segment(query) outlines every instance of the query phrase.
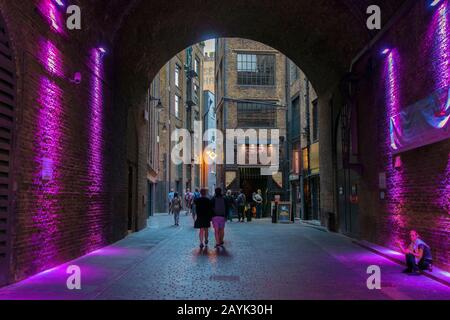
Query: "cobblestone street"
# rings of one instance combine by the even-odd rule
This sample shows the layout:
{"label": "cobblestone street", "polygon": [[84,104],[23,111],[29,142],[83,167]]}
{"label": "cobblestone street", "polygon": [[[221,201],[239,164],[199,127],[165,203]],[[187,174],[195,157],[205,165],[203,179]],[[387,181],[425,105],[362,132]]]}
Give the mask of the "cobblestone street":
{"label": "cobblestone street", "polygon": [[[341,235],[329,233],[310,226],[297,223],[293,225],[272,224],[268,219],[243,223],[234,222],[227,225],[225,248],[216,251],[211,231],[209,249],[199,250],[196,230],[192,226],[192,218],[182,215],[180,228],[172,226],[172,216],[158,215],[150,219],[148,228],[113,245],[99,250],[61,266],[0,290],[0,299],[134,299],[334,299],[450,299],[450,288],[424,276],[416,277],[401,274],[403,267],[353,244],[351,240]],[[382,290],[368,290],[366,286],[367,275],[366,270],[369,265],[379,265],[382,272]],[[68,265],[79,265],[82,273],[82,289],[70,291],[66,287]]]}

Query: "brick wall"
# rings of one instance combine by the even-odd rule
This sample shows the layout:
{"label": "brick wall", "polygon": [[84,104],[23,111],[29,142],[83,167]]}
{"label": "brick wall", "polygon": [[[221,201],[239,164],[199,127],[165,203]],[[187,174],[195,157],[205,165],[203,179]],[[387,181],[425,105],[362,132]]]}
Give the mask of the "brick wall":
{"label": "brick wall", "polygon": [[[447,0],[442,6],[447,6],[446,18],[441,18],[445,8],[429,8],[419,1],[388,33],[379,43],[357,66],[357,73],[361,76],[356,95],[359,111],[360,149],[363,172],[360,205],[362,236],[369,240],[394,248],[397,239],[408,241],[408,231],[415,228],[427,243],[431,246],[436,263],[445,269],[450,271],[450,243],[449,239],[450,221],[449,195],[450,175],[450,139],[401,154],[402,167],[398,169],[394,168],[394,158],[389,145],[389,115],[431,95],[435,90],[449,85],[448,29],[449,9]],[[378,177],[380,172],[386,172],[387,182],[386,200],[380,200]],[[384,46],[392,48],[391,54],[385,56],[379,55]],[[444,36],[441,32],[444,28],[448,31]]]}
{"label": "brick wall", "polygon": [[[53,22],[59,30],[64,30],[65,21],[54,6],[53,1],[46,0],[26,1],[11,1],[1,0],[0,9],[8,27],[16,58],[18,91],[14,161],[15,199],[13,234],[11,243],[13,254],[11,268],[13,282],[74,258],[123,237],[126,231],[126,174],[124,153],[126,142],[123,138],[127,123],[122,120],[127,109],[113,104],[113,84],[110,80],[112,55],[101,57],[92,49],[98,46],[100,35],[95,32],[98,28],[89,17],[90,11],[83,11],[83,31],[58,31],[52,28],[51,16],[59,18]],[[75,72],[82,73],[82,82],[78,85],[69,81]]]}

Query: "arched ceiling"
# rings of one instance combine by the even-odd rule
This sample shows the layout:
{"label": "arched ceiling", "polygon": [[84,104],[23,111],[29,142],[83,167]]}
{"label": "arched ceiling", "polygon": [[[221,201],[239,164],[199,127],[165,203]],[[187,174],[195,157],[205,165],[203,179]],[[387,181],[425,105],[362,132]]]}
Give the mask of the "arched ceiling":
{"label": "arched ceiling", "polygon": [[95,11],[114,45],[118,79],[122,90],[131,96],[145,89],[162,66],[177,53],[192,44],[214,37],[241,37],[261,42],[279,50],[296,63],[308,76],[319,93],[323,93],[338,82],[348,69],[353,58],[370,40],[372,35],[365,26],[367,6],[374,4],[381,6],[383,21],[387,21],[406,0],[242,0],[122,0],[92,1],[95,6]]}

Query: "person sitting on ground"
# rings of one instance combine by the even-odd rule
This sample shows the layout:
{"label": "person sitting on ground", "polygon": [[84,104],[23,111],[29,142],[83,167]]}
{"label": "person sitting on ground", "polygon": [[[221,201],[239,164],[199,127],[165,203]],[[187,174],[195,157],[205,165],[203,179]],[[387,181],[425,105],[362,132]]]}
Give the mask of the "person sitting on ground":
{"label": "person sitting on ground", "polygon": [[201,197],[194,199],[196,214],[196,219],[194,225],[195,228],[199,230],[200,248],[202,249],[208,245],[208,235],[213,209],[211,200],[208,198],[208,194],[207,190],[203,188],[200,192]]}
{"label": "person sitting on ground", "polygon": [[399,240],[397,243],[402,252],[405,256],[407,267],[403,272],[409,274],[420,274],[420,271],[428,270],[432,271],[432,256],[430,247],[422,240],[420,239],[419,234],[414,230],[410,230],[410,238],[411,242],[406,249]]}
{"label": "person sitting on ground", "polygon": [[215,195],[212,200],[213,214],[212,221],[215,232],[216,248],[223,247],[224,243],[224,233],[226,221],[226,217],[228,210],[228,204],[222,194],[222,188],[215,188]]}

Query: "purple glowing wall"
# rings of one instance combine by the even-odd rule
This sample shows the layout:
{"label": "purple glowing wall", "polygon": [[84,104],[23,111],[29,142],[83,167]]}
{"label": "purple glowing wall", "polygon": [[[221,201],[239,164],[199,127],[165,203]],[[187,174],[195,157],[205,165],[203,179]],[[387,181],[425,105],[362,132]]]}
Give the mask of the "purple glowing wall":
{"label": "purple glowing wall", "polygon": [[449,37],[450,33],[449,16],[449,1],[445,0],[439,5],[434,13],[427,37],[427,41],[433,49],[431,55],[431,63],[435,77],[435,90],[446,88],[450,85],[450,48]]}
{"label": "purple glowing wall", "polygon": [[90,118],[88,137],[89,141],[88,154],[88,177],[89,183],[87,192],[89,200],[86,225],[89,237],[84,251],[88,252],[107,244],[105,225],[106,204],[104,198],[105,192],[104,169],[104,145],[103,141],[104,127],[104,117],[103,68],[103,54],[97,49],[92,49],[89,63],[92,71],[90,83],[90,101],[89,106]]}
{"label": "purple glowing wall", "polygon": [[[41,76],[39,82],[39,90],[37,100],[39,110],[38,114],[36,131],[34,141],[34,152],[35,156],[34,160],[36,168],[33,180],[33,185],[35,204],[36,210],[31,217],[34,228],[31,238],[31,244],[34,248],[33,253],[35,257],[36,268],[45,269],[54,265],[58,261],[58,239],[60,235],[59,225],[61,208],[59,200],[59,196],[62,190],[62,175],[60,170],[62,163],[62,156],[63,152],[61,144],[62,134],[63,92],[57,84],[47,76]],[[56,66],[45,65],[46,68],[52,69]]]}
{"label": "purple glowing wall", "polygon": [[42,16],[47,22],[53,31],[58,34],[63,35],[65,34],[65,23],[63,11],[59,8],[53,0],[42,0],[38,3],[37,8]]}
{"label": "purple glowing wall", "polygon": [[[450,88],[450,43],[449,6],[449,1],[446,0],[440,4],[434,15],[431,29],[434,34],[434,44],[438,49],[434,52],[433,63],[435,73],[436,89],[445,88]],[[443,208],[450,215],[450,150],[447,156],[447,166],[445,171],[439,184],[440,195],[436,200],[439,206]],[[449,106],[450,102],[450,92],[447,98],[445,109],[445,114],[447,117],[450,110]]]}
{"label": "purple glowing wall", "polygon": [[39,43],[39,52],[38,59],[41,64],[50,75],[61,78],[64,78],[64,72],[62,68],[63,64],[63,56],[59,49],[56,46],[52,40],[40,38]]}
{"label": "purple glowing wall", "polygon": [[[386,134],[385,148],[388,152],[385,169],[387,173],[387,196],[389,200],[387,209],[389,214],[390,226],[393,229],[389,231],[391,238],[387,241],[393,246],[398,239],[398,235],[401,234],[407,225],[405,208],[406,200],[404,196],[406,187],[404,168],[395,168],[395,156],[392,150],[397,148],[391,134]],[[401,94],[399,71],[400,73],[400,58],[397,50],[394,49],[389,52],[385,59],[385,68],[384,72],[386,99],[386,118],[388,122],[387,126],[392,133],[395,125],[392,121],[392,117],[400,111],[401,105]]]}

